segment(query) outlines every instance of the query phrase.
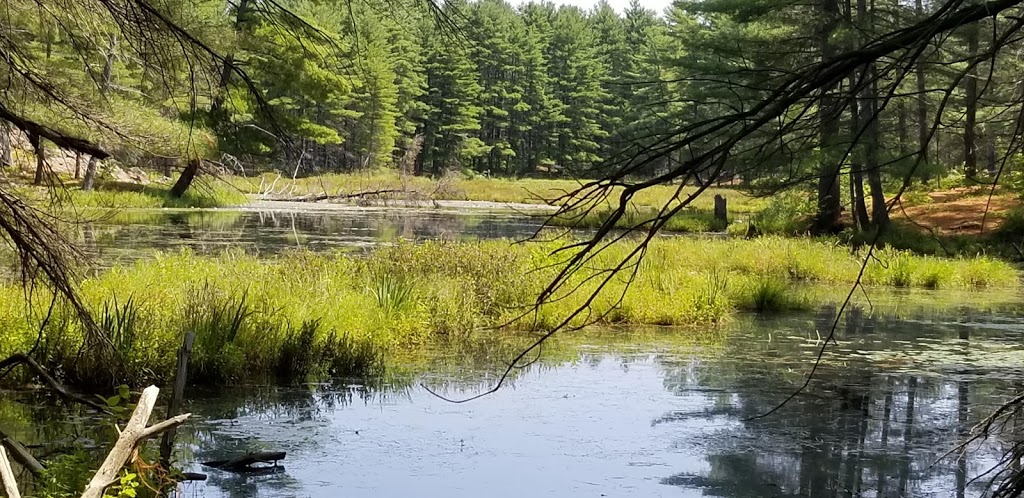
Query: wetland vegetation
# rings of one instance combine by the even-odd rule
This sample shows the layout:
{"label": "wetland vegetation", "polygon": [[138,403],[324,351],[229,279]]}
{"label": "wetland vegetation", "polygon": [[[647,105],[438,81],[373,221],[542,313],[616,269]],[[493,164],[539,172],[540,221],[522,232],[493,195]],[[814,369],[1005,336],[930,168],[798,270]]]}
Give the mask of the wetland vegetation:
{"label": "wetland vegetation", "polygon": [[[69,379],[86,384],[166,382],[172,377],[176,352],[185,331],[197,333],[192,380],[198,384],[266,380],[268,374],[283,380],[330,376],[367,376],[375,373],[384,352],[405,349],[435,340],[465,337],[480,329],[492,334],[549,330],[573,315],[598,288],[598,276],[626,257],[627,245],[614,246],[574,276],[572,289],[535,308],[535,301],[569,255],[557,251],[566,241],[519,243],[500,239],[487,241],[402,243],[373,250],[365,256],[330,252],[291,251],[270,258],[236,251],[205,257],[188,251],[161,254],[124,266],[115,266],[82,282],[79,292],[121,357],[122,369],[101,366],[80,353],[86,337],[71,308],[58,308],[42,330],[38,355]],[[612,281],[584,315],[571,322],[613,325],[672,325],[692,329],[712,327],[745,310],[764,313],[805,310],[842,299],[842,286],[858,278],[864,254],[827,241],[767,237],[755,240],[678,238],[656,240],[639,266]],[[987,257],[946,259],[880,249],[868,263],[862,282],[869,287],[986,290],[1016,290],[1020,276],[1012,265]],[[28,297],[19,284],[12,283],[0,288],[5,339],[0,354],[5,355],[31,348],[39,332],[39,310],[29,306],[26,296],[40,304],[50,299],[42,289]]]}

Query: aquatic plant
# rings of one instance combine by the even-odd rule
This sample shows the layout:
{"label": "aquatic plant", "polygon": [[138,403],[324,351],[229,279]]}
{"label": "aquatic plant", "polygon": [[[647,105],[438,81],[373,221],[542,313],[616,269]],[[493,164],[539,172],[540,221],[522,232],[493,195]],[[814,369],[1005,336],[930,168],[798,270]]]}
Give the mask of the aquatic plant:
{"label": "aquatic plant", "polygon": [[413,280],[404,276],[381,272],[375,272],[370,279],[369,291],[374,298],[378,308],[387,316],[394,316],[407,311],[416,304],[415,285]]}

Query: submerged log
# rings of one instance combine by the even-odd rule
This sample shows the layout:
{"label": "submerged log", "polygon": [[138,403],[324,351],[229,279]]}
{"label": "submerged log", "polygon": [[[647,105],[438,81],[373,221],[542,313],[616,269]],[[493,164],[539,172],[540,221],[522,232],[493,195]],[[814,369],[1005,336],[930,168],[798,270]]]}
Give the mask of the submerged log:
{"label": "submerged log", "polygon": [[20,364],[24,364],[30,368],[54,391],[67,400],[76,402],[90,407],[107,414],[111,414],[110,410],[93,401],[73,393],[60,383],[32,358],[22,353],[16,353],[5,359],[0,362],[0,369],[11,367]]}
{"label": "submerged log", "polygon": [[276,466],[278,461],[285,459],[286,452],[280,451],[278,452],[256,452],[250,453],[231,459],[202,462],[201,464],[208,467],[237,472],[243,472],[251,470],[251,466],[257,463],[272,463]]}

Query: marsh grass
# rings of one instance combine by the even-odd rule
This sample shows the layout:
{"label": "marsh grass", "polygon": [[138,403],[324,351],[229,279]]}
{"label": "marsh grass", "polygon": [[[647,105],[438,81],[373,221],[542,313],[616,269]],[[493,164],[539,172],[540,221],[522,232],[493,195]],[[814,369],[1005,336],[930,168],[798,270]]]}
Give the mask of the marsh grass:
{"label": "marsh grass", "polygon": [[788,281],[778,276],[757,276],[746,281],[737,286],[738,290],[733,295],[735,306],[740,309],[762,313],[773,313],[808,309],[812,307],[811,301],[798,289]]}
{"label": "marsh grass", "polygon": [[170,197],[170,185],[151,184],[146,186],[111,182],[98,184],[95,189],[88,191],[77,189],[69,189],[69,205],[81,208],[127,209],[190,208],[211,208],[242,205],[248,203],[248,198],[242,191],[227,183],[213,180],[192,186],[181,198]]}
{"label": "marsh grass", "polygon": [[369,291],[374,298],[378,308],[385,316],[392,317],[407,312],[416,305],[415,284],[413,280],[402,275],[397,275],[381,272],[377,272],[372,275]]}
{"label": "marsh grass", "polygon": [[808,196],[800,192],[787,191],[773,195],[767,202],[762,209],[751,217],[750,221],[762,234],[783,235],[796,235],[806,233],[809,227],[811,216],[815,211],[815,204]]}
{"label": "marsh grass", "polygon": [[[197,333],[190,378],[196,382],[232,382],[264,376],[292,379],[330,375],[357,376],[380,370],[383,352],[397,352],[440,338],[520,330],[551,329],[584,305],[588,296],[597,290],[599,276],[628,254],[631,244],[616,244],[570,277],[564,290],[534,310],[535,299],[564,263],[565,253],[552,253],[566,242],[515,244],[505,240],[492,241],[403,243],[381,248],[363,257],[340,253],[292,252],[264,259],[238,252],[202,257],[186,251],[111,269],[82,283],[81,296],[99,315],[123,352],[125,369],[116,380],[165,381],[173,375],[175,354],[185,331]],[[613,277],[587,311],[569,322],[580,326],[587,317],[606,324],[700,327],[727,321],[737,309],[767,312],[807,308],[823,300],[800,291],[806,284],[848,287],[856,278],[865,254],[823,241],[767,237],[751,240],[678,237],[655,239],[634,276],[623,274]],[[915,256],[900,251],[881,250],[869,264],[863,280],[866,285],[948,289],[1015,288],[1019,274],[1011,265],[991,258],[951,259]],[[102,358],[80,358],[83,336],[71,310],[59,309],[44,331],[43,351],[49,365],[73,380],[108,384],[112,380]],[[1,355],[30,347],[38,329],[39,313],[29,313],[20,285],[0,286]],[[47,302],[45,293],[37,288],[36,302]]]}

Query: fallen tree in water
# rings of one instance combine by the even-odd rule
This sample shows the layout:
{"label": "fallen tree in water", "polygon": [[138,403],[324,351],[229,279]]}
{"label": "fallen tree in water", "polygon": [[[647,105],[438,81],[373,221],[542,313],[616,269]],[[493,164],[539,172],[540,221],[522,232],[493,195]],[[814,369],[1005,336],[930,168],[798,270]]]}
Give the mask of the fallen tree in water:
{"label": "fallen tree in water", "polygon": [[[138,449],[148,439],[181,425],[192,414],[182,414],[152,425],[147,425],[159,392],[157,386],[150,386],[143,391],[129,421],[121,431],[118,439],[99,469],[94,475],[81,495],[82,498],[100,498],[108,487],[118,482],[118,475],[125,465],[138,458]],[[0,446],[0,477],[3,481],[3,486],[8,496],[14,498],[20,496],[6,452]]]}
{"label": "fallen tree in water", "polygon": [[264,197],[263,200],[285,202],[316,202],[345,200],[393,194],[407,194],[407,191],[400,189],[384,189],[380,190],[358,192],[347,194],[311,194],[299,196],[276,196]]}
{"label": "fallen tree in water", "polygon": [[267,451],[265,452],[253,452],[231,459],[202,462],[202,465],[217,469],[241,473],[253,470],[252,466],[258,463],[271,463],[276,466],[278,461],[283,460],[287,453],[283,451]]}

